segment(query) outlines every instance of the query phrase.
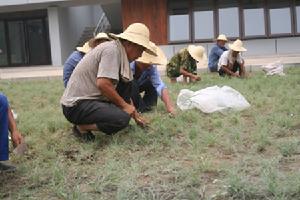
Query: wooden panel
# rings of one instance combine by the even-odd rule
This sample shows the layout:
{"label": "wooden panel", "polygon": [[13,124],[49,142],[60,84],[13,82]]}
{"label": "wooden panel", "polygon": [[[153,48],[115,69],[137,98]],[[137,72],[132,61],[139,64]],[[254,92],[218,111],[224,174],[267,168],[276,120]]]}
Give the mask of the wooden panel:
{"label": "wooden panel", "polygon": [[132,23],[139,22],[143,23],[149,28],[150,32],[150,37],[152,41],[159,45],[167,44],[167,0],[122,0],[122,12],[123,28],[125,29],[128,25]]}

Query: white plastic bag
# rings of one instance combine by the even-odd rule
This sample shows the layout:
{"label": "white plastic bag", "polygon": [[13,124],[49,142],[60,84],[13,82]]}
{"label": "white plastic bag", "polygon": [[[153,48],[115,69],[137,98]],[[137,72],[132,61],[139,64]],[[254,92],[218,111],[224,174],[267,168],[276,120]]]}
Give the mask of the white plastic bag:
{"label": "white plastic bag", "polygon": [[239,92],[228,86],[219,87],[217,86],[211,86],[213,87],[208,87],[204,89],[194,92],[190,90],[186,89],[181,90],[178,96],[177,100],[177,104],[180,109],[184,110],[196,108],[200,110],[205,113],[210,113],[218,111],[224,113],[230,110],[239,111],[243,110],[251,106],[247,101]]}
{"label": "white plastic bag", "polygon": [[285,75],[283,71],[283,65],[281,61],[279,60],[273,63],[270,63],[264,66],[262,66],[263,71],[267,73],[266,74],[267,76],[272,75],[278,75],[283,76]]}

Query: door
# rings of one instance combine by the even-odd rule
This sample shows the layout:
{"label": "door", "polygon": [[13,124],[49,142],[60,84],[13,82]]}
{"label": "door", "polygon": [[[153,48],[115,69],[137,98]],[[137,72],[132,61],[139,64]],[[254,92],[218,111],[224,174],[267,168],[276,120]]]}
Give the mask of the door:
{"label": "door", "polygon": [[26,23],[27,40],[28,44],[28,59],[29,64],[33,65],[44,64],[49,64],[49,56],[47,42],[46,32],[43,19],[34,19],[30,20],[27,20]]}
{"label": "door", "polygon": [[[0,49],[7,47],[7,55],[0,53],[0,66],[4,66],[6,65],[11,66],[34,65],[43,65],[51,63],[50,58],[50,47],[48,37],[48,33],[45,18],[39,18],[37,19],[9,20],[6,23],[8,24],[3,23],[3,29],[7,28],[7,44],[5,43],[5,30],[1,32],[1,20],[0,23]],[[4,41],[2,41],[2,32],[4,35]]]}

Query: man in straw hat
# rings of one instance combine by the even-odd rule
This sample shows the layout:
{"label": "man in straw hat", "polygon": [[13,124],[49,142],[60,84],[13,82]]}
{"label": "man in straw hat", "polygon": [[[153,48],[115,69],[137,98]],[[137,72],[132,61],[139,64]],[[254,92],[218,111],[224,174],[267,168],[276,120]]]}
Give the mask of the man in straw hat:
{"label": "man in straw hat", "polygon": [[227,51],[227,48],[225,46],[226,42],[228,41],[225,35],[224,34],[220,34],[216,40],[216,45],[215,43],[211,50],[209,54],[208,69],[209,67],[210,72],[218,72],[218,64],[220,56],[222,55],[224,51]]}
{"label": "man in straw hat", "polygon": [[[238,39],[231,44],[229,44],[229,48],[230,50],[224,52],[221,56],[219,60],[218,66],[219,68],[219,75],[222,76],[229,75],[227,76],[240,77],[245,77],[245,72],[244,61],[240,53],[248,50],[243,47],[243,44],[241,40]],[[239,73],[235,72],[239,71]]]}
{"label": "man in straw hat", "polygon": [[133,23],[124,32],[118,35],[113,35],[118,39],[108,42],[102,43],[85,55],[75,69],[61,99],[63,113],[67,120],[74,124],[73,131],[74,134],[87,141],[94,140],[94,135],[90,132],[99,130],[107,134],[113,134],[128,126],[131,117],[134,118],[138,125],[145,125],[144,121],[138,114],[130,99],[131,91],[131,82],[133,78],[129,63],[141,56],[144,50],[155,55],[156,53],[149,44],[149,30],[144,24],[138,23]]}
{"label": "man in straw hat", "polygon": [[110,39],[106,33],[98,33],[95,37],[86,42],[82,47],[77,47],[75,51],[68,57],[64,65],[63,72],[63,77],[64,87],[66,87],[72,73],[75,68],[84,55],[97,46],[102,43],[106,41],[109,41]]}
{"label": "man in straw hat", "polygon": [[12,141],[15,147],[19,145],[23,142],[23,138],[20,132],[18,131],[15,119],[14,120],[13,114],[8,102],[7,98],[4,94],[0,93],[0,171],[15,171],[15,167],[2,162],[1,161],[5,161],[9,159],[9,139],[8,135],[10,131],[11,135]]}
{"label": "man in straw hat", "polygon": [[[155,48],[158,56],[154,56],[146,52],[143,52],[142,56],[135,61],[130,64],[131,69],[132,69],[134,78],[133,82],[132,95],[131,97],[136,109],[140,112],[145,112],[151,110],[153,106],[156,106],[157,102],[158,96],[160,96],[165,105],[167,112],[174,116],[175,110],[172,103],[167,89],[165,83],[161,79],[157,69],[157,65],[167,65],[167,59],[163,51],[153,43],[151,41],[151,47],[152,45],[154,50]],[[142,91],[144,93],[143,98],[141,95]]]}
{"label": "man in straw hat", "polygon": [[186,82],[188,77],[190,82],[200,81],[201,80],[200,76],[197,76],[197,62],[199,62],[203,60],[206,60],[205,49],[205,48],[201,46],[189,45],[188,48],[185,48],[181,50],[176,54],[172,57],[167,65],[166,70],[167,75],[171,80],[172,83],[176,82],[176,78],[180,76],[181,75],[183,75],[184,79],[185,83]]}

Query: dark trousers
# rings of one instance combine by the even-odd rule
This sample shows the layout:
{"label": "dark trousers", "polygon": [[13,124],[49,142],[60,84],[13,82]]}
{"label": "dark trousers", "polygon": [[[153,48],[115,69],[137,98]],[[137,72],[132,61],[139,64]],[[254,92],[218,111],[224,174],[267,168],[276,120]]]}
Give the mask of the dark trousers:
{"label": "dark trousers", "polygon": [[[137,81],[135,80],[133,80],[132,85],[132,93],[131,97],[135,107],[139,112],[146,112],[151,110],[153,106],[156,106],[158,97],[156,89],[153,86],[150,80],[145,81],[142,85],[138,85]],[[144,94],[142,98],[141,93],[144,92]]]}
{"label": "dark trousers", "polygon": [[[236,72],[241,70],[241,67],[239,63],[237,62],[236,61],[233,65],[233,67],[231,71],[235,73]],[[219,75],[223,77],[227,74],[225,72],[222,68],[220,69],[219,70]]]}
{"label": "dark trousers", "polygon": [[[105,102],[98,100],[80,100],[75,106],[71,107],[62,106],[64,114],[68,121],[72,123],[77,125],[90,124],[96,124],[98,129],[103,132],[107,134],[112,134],[117,132],[123,129],[128,126],[130,119],[131,118],[129,114],[125,112],[114,104],[110,102]],[[130,103],[131,83],[125,83],[120,81],[116,89],[119,95],[128,103]]]}
{"label": "dark trousers", "polygon": [[9,149],[8,131],[8,107],[9,107],[7,98],[6,97],[6,96],[0,93],[0,161],[4,161],[9,159],[9,154],[8,147]]}

